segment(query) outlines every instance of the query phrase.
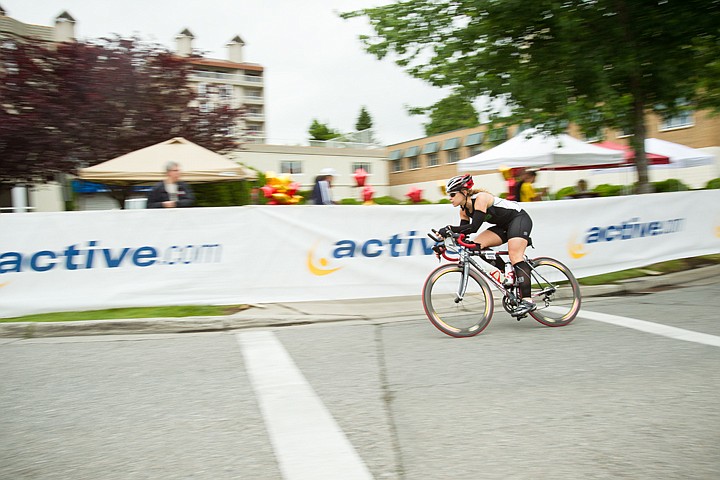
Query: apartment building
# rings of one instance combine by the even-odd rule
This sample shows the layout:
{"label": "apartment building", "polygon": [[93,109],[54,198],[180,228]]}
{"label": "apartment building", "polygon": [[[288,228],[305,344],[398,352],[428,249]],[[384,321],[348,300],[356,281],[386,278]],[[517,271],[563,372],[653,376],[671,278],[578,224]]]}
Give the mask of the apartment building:
{"label": "apartment building", "polygon": [[[513,126],[490,129],[485,124],[472,128],[462,129],[387,146],[388,183],[391,196],[401,197],[411,187],[423,188],[427,199],[436,200],[442,197],[440,185],[449,178],[457,174],[457,162],[498,145],[519,132],[518,126]],[[647,136],[704,150],[715,155],[718,165],[688,169],[668,169],[651,172],[651,181],[679,178],[695,187],[699,187],[712,178],[720,177],[720,116],[714,116],[708,111],[689,111],[675,117],[664,119],[651,113],[646,117]],[[555,172],[539,176],[539,184],[555,189],[574,184],[579,177],[588,175],[587,171],[583,173]],[[631,136],[612,130],[605,130],[601,138],[585,138],[576,127],[570,127],[568,134],[592,143],[604,140],[628,146]],[[482,175],[487,188],[494,193],[503,192],[504,184],[500,175]],[[631,173],[623,172],[622,176],[597,178],[593,184],[619,182],[632,184],[635,180]]]}
{"label": "apartment building", "polygon": [[24,23],[7,15],[7,11],[0,5],[0,40],[28,41],[29,40],[45,42],[49,43],[71,41],[75,40],[75,20],[66,10],[55,18],[54,25],[50,26],[37,25]]}
{"label": "apartment building", "polygon": [[[6,10],[0,5],[0,43],[10,42],[24,42],[31,41],[47,43],[47,44],[75,41],[75,19],[65,10],[54,19],[54,24],[50,26],[38,25],[25,23],[9,16]],[[32,185],[0,185],[0,212],[49,211],[55,211],[64,209],[63,196],[63,190],[59,182],[49,182],[44,184]]]}
{"label": "apartment building", "polygon": [[186,57],[193,68],[189,80],[196,89],[199,97],[198,108],[207,111],[221,104],[229,104],[235,107],[244,105],[246,110],[243,123],[237,126],[237,136],[246,137],[242,140],[251,143],[263,143],[266,136],[266,126],[264,80],[264,69],[260,64],[244,62],[243,48],[245,43],[239,35],[234,37],[227,43],[228,59],[217,59],[193,56],[193,44],[194,36],[188,29],[184,29],[176,38],[176,54]]}

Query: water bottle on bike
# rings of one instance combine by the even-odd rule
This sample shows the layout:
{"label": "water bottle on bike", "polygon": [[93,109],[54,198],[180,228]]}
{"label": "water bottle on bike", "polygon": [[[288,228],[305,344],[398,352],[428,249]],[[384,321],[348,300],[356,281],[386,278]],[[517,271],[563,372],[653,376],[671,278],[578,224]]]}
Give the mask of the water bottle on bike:
{"label": "water bottle on bike", "polygon": [[504,271],[505,269],[503,284],[505,286],[511,286],[515,284],[515,275],[514,268],[511,262],[505,262]]}

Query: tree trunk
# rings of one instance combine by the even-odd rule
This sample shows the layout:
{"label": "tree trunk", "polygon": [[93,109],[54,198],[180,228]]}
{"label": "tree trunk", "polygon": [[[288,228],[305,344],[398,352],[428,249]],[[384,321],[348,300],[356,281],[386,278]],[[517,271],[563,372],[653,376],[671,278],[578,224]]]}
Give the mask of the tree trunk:
{"label": "tree trunk", "polygon": [[645,107],[644,103],[636,98],[634,105],[634,117],[633,121],[634,125],[634,134],[631,138],[631,145],[635,155],[635,162],[637,174],[637,188],[636,193],[653,193],[649,182],[648,169],[648,164],[645,149],[646,130],[645,121]]}

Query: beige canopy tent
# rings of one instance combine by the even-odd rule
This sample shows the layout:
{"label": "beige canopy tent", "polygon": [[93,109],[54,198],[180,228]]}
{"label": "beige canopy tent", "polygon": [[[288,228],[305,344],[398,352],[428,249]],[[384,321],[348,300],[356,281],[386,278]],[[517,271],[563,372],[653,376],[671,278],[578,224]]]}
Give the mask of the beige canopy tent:
{"label": "beige canopy tent", "polygon": [[165,165],[171,161],[178,163],[182,172],[182,180],[190,183],[248,180],[257,178],[257,173],[223,156],[191,142],[181,137],[176,138],[132,152],[94,166],[78,170],[78,177],[84,180],[106,184],[123,185],[133,185],[157,182],[165,179]]}

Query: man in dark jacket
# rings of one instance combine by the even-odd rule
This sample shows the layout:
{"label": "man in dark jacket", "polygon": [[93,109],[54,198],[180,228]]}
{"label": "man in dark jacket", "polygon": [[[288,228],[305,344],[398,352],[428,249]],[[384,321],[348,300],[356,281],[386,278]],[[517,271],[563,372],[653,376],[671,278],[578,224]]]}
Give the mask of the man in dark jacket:
{"label": "man in dark jacket", "polygon": [[156,184],[150,192],[148,196],[147,208],[165,208],[190,207],[194,205],[195,201],[194,195],[188,184],[179,180],[180,178],[180,170],[179,165],[175,162],[169,162],[166,166],[166,179]]}
{"label": "man in dark jacket", "polygon": [[333,205],[334,203],[330,189],[332,186],[333,177],[337,174],[335,170],[331,168],[325,168],[321,170],[320,175],[316,177],[315,183],[311,197],[312,203],[316,205]]}

